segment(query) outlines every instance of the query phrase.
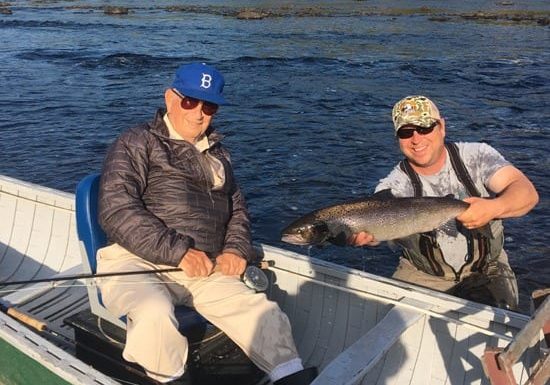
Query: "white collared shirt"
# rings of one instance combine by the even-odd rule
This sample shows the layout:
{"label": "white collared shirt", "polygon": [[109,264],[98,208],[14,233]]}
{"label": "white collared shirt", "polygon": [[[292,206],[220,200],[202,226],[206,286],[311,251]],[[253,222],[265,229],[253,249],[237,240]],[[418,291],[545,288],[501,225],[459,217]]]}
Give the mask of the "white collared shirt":
{"label": "white collared shirt", "polygon": [[[203,154],[209,166],[211,172],[210,175],[213,187],[212,188],[214,191],[222,188],[225,182],[225,172],[224,167],[221,161],[208,153],[207,150],[211,147],[207,136],[203,135],[194,145],[197,150],[202,154]],[[170,139],[179,140],[185,140],[174,128],[169,119],[166,113],[163,118],[163,119],[168,129]]]}

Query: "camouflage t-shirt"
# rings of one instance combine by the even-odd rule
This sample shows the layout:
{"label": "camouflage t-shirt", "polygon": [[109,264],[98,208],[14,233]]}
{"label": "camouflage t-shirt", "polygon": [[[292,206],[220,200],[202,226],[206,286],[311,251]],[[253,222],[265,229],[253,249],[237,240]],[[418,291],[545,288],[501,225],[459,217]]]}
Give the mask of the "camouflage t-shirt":
{"label": "camouflage t-shirt", "polygon": [[[481,195],[485,197],[495,195],[488,191],[487,187],[491,178],[497,170],[510,164],[499,152],[492,147],[484,143],[464,143],[458,142],[459,153],[472,179]],[[452,195],[458,199],[463,199],[469,196],[466,189],[459,181],[454,171],[447,152],[446,164],[437,174],[425,176],[419,174],[423,189],[423,196],[443,196]],[[457,230],[456,221],[452,220],[436,230],[436,236],[446,261],[457,271],[465,262],[467,255],[467,244],[466,237]],[[414,197],[414,189],[408,176],[397,165],[388,176],[380,181],[375,190],[376,192],[387,189],[391,189],[392,194],[397,197]]]}

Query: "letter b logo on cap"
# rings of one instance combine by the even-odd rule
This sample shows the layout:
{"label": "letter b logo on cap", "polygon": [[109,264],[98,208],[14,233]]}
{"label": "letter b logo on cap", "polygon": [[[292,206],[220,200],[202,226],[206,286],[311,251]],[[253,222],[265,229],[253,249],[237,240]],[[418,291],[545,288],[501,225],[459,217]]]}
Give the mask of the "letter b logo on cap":
{"label": "letter b logo on cap", "polygon": [[201,83],[200,87],[207,89],[211,87],[212,79],[211,75],[204,73],[202,73]]}

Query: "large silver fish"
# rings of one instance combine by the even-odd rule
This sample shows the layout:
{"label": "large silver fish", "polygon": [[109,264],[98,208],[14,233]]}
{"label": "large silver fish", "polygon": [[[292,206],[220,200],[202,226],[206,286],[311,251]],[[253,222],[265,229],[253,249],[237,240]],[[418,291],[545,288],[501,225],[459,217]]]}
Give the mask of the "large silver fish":
{"label": "large silver fish", "polygon": [[374,196],[333,205],[310,212],[287,226],[282,233],[282,240],[288,243],[300,245],[318,245],[328,242],[339,244],[345,244],[350,235],[365,231],[372,234],[377,241],[386,241],[405,237],[414,234],[433,230],[459,215],[469,207],[468,203],[449,197],[390,198]]}

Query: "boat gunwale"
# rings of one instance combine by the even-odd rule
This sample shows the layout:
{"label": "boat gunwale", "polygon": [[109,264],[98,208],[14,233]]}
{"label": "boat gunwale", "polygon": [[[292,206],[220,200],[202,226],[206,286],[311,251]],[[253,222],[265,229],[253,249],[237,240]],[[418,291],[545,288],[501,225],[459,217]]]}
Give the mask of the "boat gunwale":
{"label": "boat gunwale", "polygon": [[0,175],[0,194],[6,194],[17,198],[21,198],[29,201],[73,212],[75,211],[74,194],[55,189],[29,182],[24,181],[11,177]]}

